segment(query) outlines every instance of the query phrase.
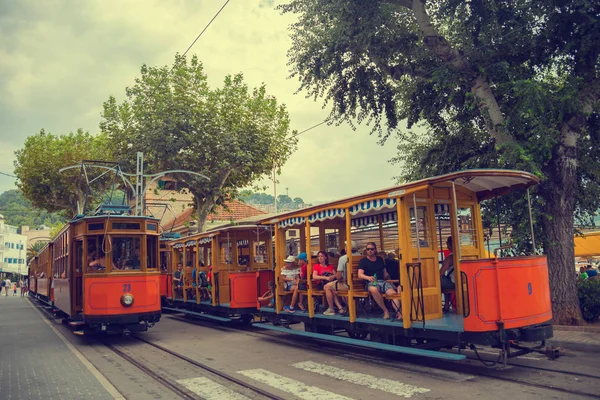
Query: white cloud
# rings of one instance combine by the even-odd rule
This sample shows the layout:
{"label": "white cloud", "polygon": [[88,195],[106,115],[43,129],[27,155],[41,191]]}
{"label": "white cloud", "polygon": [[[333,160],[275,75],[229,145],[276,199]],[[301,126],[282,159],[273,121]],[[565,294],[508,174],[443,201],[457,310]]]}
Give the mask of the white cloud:
{"label": "white cloud", "polygon": [[[61,134],[80,128],[97,133],[103,102],[112,94],[122,101],[125,87],[132,84],[142,64],[171,66],[175,52],[183,53],[221,6],[223,2],[182,0],[178,2],[97,0],[86,1],[60,0],[44,2],[29,0],[0,5],[0,91],[4,94],[0,99],[0,172],[13,173],[13,152],[22,146],[27,136],[36,133],[42,128],[49,132]],[[299,82],[288,78],[287,51],[291,43],[287,35],[287,28],[294,16],[283,16],[273,8],[273,0],[252,1],[231,1],[191,50],[203,62],[211,84],[219,85],[225,75],[241,72],[250,86],[267,85],[268,92],[287,105],[294,129],[301,131],[322,121],[329,115],[320,102],[305,98],[304,94],[294,95]],[[283,168],[279,181],[280,194],[287,187],[291,196],[314,202],[344,197],[392,185],[392,177],[398,175],[397,167],[387,163],[396,153],[396,144],[390,141],[383,147],[376,145],[377,138],[369,135],[370,127],[360,127],[356,132],[346,125],[337,127],[324,124],[299,136],[298,150]],[[13,179],[0,175],[0,192],[14,187]]]}

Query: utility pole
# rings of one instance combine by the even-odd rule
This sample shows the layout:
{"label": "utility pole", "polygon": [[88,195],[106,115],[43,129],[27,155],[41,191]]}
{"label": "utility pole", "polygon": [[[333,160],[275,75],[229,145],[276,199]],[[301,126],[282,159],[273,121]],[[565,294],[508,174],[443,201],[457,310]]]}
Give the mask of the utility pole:
{"label": "utility pole", "polygon": [[22,246],[22,242],[20,239],[19,244],[19,250],[18,267],[18,282],[22,281],[21,280],[21,263],[22,257],[21,259]]}

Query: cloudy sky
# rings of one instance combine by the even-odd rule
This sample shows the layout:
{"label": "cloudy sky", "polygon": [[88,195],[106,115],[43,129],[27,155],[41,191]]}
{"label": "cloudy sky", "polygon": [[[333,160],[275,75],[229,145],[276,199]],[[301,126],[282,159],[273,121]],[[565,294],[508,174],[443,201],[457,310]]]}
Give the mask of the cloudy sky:
{"label": "cloudy sky", "polygon": [[[14,151],[22,147],[26,138],[43,128],[48,132],[63,134],[80,128],[97,134],[103,102],[112,94],[121,102],[124,98],[124,88],[132,84],[142,64],[171,66],[175,52],[183,53],[224,3],[216,0],[189,0],[169,1],[147,0],[0,0],[0,172],[13,174]],[[287,105],[294,129],[301,131],[316,125],[327,117],[328,110],[322,110],[322,103],[307,99],[303,93],[294,95],[299,82],[288,78],[287,51],[291,43],[286,30],[294,17],[276,12],[272,0],[232,0],[188,53],[197,55],[203,63],[211,85],[219,86],[225,75],[243,72],[247,83],[252,87],[266,83],[268,92]],[[290,197],[301,197],[308,202],[319,202],[353,195],[393,185],[393,178],[400,168],[387,162],[396,154],[396,144],[392,138],[383,146],[377,145],[377,137],[369,135],[370,127],[363,126],[355,131],[344,125],[337,127],[324,124],[299,136],[298,150],[283,168],[278,185],[278,195],[288,190]],[[0,174],[0,192],[14,188],[15,179]],[[272,194],[272,183],[268,191]]]}

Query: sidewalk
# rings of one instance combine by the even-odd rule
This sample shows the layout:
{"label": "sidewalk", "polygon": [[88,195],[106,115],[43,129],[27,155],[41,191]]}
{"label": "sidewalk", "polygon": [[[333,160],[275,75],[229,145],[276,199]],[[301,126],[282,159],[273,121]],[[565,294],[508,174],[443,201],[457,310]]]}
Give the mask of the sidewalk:
{"label": "sidewalk", "polygon": [[14,296],[10,292],[9,296],[0,295],[0,347],[2,351],[0,355],[0,386],[3,399],[23,400],[28,399],[115,399],[100,380],[98,372],[87,364],[79,353],[67,344],[35,308],[28,297]]}
{"label": "sidewalk", "polygon": [[547,341],[553,346],[563,348],[566,350],[600,353],[600,326],[570,326],[554,325],[554,334],[553,338]]}

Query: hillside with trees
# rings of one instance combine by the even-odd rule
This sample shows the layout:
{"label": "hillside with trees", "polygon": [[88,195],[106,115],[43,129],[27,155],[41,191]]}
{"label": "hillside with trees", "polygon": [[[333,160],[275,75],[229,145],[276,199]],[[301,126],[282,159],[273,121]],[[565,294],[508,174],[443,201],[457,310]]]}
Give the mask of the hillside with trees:
{"label": "hillside with trees", "polygon": [[42,225],[51,226],[65,221],[65,218],[59,213],[48,213],[46,210],[34,208],[31,203],[23,197],[22,193],[18,190],[9,190],[0,194],[0,213],[4,216],[6,224],[16,226],[25,226],[36,227]]}

